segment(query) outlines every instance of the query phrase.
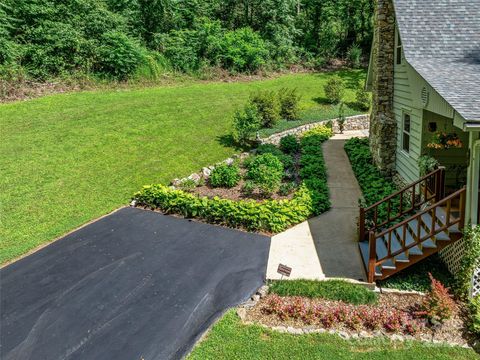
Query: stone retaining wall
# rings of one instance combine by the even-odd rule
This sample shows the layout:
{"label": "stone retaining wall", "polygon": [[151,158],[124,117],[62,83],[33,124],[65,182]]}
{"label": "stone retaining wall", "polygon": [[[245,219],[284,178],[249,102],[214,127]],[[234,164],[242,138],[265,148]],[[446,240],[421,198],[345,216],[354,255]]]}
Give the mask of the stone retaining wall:
{"label": "stone retaining wall", "polygon": [[[264,143],[278,144],[281,138],[287,135],[298,135],[306,131],[319,125],[324,124],[330,121],[332,122],[334,132],[337,133],[339,132],[338,122],[337,119],[332,119],[332,120],[324,120],[303,125],[290,129],[274,134],[266,138],[259,140]],[[346,118],[344,125],[344,131],[357,130],[369,130],[370,118],[369,114],[363,114],[361,115],[351,116]]]}

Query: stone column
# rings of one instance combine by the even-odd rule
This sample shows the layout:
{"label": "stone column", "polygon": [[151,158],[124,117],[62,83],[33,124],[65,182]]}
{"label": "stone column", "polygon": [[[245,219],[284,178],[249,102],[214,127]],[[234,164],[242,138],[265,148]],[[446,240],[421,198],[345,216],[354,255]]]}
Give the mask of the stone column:
{"label": "stone column", "polygon": [[371,67],[372,66],[373,81],[372,86],[373,96],[372,113],[370,121],[370,146],[373,157],[375,163],[384,174],[392,176],[395,171],[396,137],[396,123],[393,111],[394,71],[395,22],[394,10],[392,0],[376,0],[376,6],[374,22],[375,27],[374,34],[374,42]]}

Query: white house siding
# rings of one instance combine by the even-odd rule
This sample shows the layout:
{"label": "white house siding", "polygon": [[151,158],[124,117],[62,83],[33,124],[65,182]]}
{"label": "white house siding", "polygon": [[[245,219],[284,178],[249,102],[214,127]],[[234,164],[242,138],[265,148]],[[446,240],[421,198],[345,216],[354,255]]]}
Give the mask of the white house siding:
{"label": "white house siding", "polygon": [[[412,182],[419,178],[419,171],[417,161],[420,155],[422,136],[422,110],[413,107],[412,90],[410,84],[409,73],[410,75],[409,66],[404,59],[401,65],[395,64],[394,71],[394,88],[393,109],[397,125],[397,139],[396,162],[396,170],[403,179],[408,182]],[[410,114],[411,120],[410,143],[410,152],[408,153],[402,150],[403,120],[403,115],[405,112]],[[398,37],[396,35],[396,42]]]}

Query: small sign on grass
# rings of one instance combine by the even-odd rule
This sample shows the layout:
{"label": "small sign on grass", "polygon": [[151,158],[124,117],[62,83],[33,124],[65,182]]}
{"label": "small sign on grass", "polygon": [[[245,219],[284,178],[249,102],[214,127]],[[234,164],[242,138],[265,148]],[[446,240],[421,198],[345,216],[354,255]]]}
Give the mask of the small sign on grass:
{"label": "small sign on grass", "polygon": [[282,264],[279,264],[277,271],[280,275],[288,277],[290,277],[290,276],[292,269],[292,268]]}

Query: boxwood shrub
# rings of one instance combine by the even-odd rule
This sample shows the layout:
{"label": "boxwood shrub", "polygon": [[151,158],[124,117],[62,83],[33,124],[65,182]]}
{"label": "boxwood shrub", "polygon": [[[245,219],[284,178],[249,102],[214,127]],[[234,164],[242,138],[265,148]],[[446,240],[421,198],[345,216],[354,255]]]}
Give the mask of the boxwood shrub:
{"label": "boxwood shrub", "polygon": [[166,186],[161,184],[144,186],[142,190],[134,194],[134,198],[141,205],[159,209],[165,213],[179,214],[189,218],[198,218],[210,223],[219,224],[235,228],[242,228],[252,231],[263,231],[273,233],[281,232],[289,227],[306,220],[311,216],[320,214],[330,208],[329,194],[326,180],[327,176],[321,149],[324,137],[314,135],[302,139],[301,146],[303,164],[310,169],[303,172],[301,185],[290,200],[267,200],[260,202],[253,200],[242,200],[236,201],[227,199],[202,197]]}

